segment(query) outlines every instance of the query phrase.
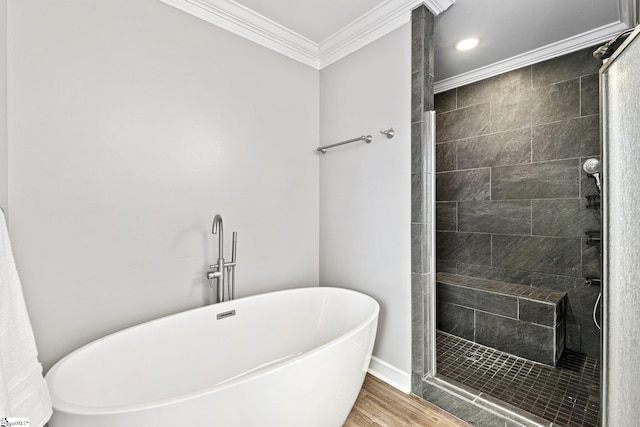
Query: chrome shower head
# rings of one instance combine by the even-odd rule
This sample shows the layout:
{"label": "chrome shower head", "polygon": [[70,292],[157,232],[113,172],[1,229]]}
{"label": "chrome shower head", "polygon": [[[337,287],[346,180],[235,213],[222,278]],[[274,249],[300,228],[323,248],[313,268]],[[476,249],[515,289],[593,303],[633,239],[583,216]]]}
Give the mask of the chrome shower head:
{"label": "chrome shower head", "polygon": [[599,160],[595,158],[591,158],[586,160],[583,164],[583,168],[586,173],[592,175],[594,178],[599,192],[601,192],[600,173],[600,167],[601,165]]}
{"label": "chrome shower head", "polygon": [[595,158],[591,158],[587,160],[583,163],[583,168],[585,172],[592,175],[600,172],[600,161]]}

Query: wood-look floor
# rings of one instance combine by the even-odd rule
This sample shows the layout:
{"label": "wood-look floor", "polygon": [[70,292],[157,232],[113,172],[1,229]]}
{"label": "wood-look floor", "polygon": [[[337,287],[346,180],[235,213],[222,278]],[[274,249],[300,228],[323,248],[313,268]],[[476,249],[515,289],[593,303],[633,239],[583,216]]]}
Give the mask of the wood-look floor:
{"label": "wood-look floor", "polygon": [[443,427],[468,427],[469,425],[430,403],[412,395],[405,394],[392,387],[371,375],[367,375],[363,387],[353,408],[343,427],[391,427],[410,426]]}

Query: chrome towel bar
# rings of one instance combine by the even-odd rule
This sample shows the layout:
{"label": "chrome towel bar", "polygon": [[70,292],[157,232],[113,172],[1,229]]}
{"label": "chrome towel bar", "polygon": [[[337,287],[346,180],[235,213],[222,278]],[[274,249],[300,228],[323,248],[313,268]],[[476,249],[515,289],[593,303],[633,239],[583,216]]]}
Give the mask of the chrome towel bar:
{"label": "chrome towel bar", "polygon": [[[317,152],[322,152],[320,153],[325,154],[329,148],[335,147],[353,142],[361,141],[365,141],[368,145],[372,140],[372,135],[362,135],[362,136],[344,141],[329,145],[323,146],[317,148]],[[393,138],[395,134],[394,128],[390,128],[387,130],[381,130],[380,133],[384,135],[389,139]]]}
{"label": "chrome towel bar", "polygon": [[364,141],[368,144],[372,142],[372,136],[370,135],[364,135],[357,138],[355,138],[340,142],[333,144],[320,147],[317,148],[317,151],[322,153],[322,155],[326,153],[328,148],[330,148],[354,142],[363,140]]}

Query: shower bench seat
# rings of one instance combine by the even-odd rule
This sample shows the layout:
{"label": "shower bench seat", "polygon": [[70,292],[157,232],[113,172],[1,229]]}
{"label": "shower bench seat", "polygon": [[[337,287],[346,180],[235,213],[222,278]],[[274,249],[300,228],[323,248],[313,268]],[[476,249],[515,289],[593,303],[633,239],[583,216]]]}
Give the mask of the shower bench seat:
{"label": "shower bench seat", "polygon": [[437,326],[439,330],[518,356],[546,364],[555,366],[565,346],[565,330],[566,293],[549,289],[440,272],[436,274],[437,302]]}

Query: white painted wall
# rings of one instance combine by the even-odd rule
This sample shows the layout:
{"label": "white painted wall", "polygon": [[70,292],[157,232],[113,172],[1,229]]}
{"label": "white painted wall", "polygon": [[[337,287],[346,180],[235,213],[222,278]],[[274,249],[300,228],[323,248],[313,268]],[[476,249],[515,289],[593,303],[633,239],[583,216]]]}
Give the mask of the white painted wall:
{"label": "white painted wall", "polygon": [[204,274],[217,251],[211,231],[213,214],[223,214],[228,251],[233,229],[239,232],[237,283],[238,297],[287,287],[318,286],[319,217],[318,182],[319,88],[319,72],[154,0],[9,0],[8,91],[10,232],[41,359],[46,368],[73,349],[93,339],[138,322],[208,303],[210,296]]}
{"label": "white painted wall", "polygon": [[7,0],[0,0],[0,207],[4,208],[8,215],[8,153],[7,130],[7,80],[6,76],[7,68]]}
{"label": "white painted wall", "polygon": [[[320,286],[338,286],[359,290],[376,298],[381,303],[381,313],[372,369],[395,385],[405,390],[410,389],[411,309],[410,282],[410,157],[411,51],[410,28],[408,24],[321,71],[320,142],[324,145],[352,138],[364,134],[371,134],[374,139],[370,145],[360,142],[329,150],[320,160]],[[391,126],[396,130],[396,137],[389,140],[378,132]]]}

